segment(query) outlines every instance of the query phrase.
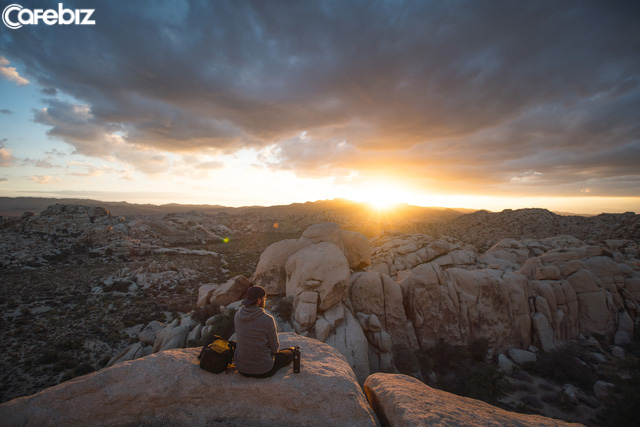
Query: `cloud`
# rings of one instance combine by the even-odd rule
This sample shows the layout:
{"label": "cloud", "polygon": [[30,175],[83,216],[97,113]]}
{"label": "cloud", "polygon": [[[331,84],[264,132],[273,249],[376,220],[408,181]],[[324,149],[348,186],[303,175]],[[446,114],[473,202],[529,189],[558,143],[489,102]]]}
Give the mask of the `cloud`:
{"label": "cloud", "polygon": [[2,109],[1,111],[0,109],[0,113],[8,115],[13,114],[13,111],[9,109]]}
{"label": "cloud", "polygon": [[7,67],[11,63],[4,57],[0,55],[0,74],[6,79],[18,85],[25,85],[29,84],[29,80],[26,79],[19,75],[15,67]]}
{"label": "cloud", "polygon": [[36,176],[32,176],[26,177],[26,178],[32,181],[36,182],[40,184],[47,184],[56,182],[60,181],[59,178],[50,176],[48,175],[34,175]]}
{"label": "cloud", "polygon": [[[112,168],[107,166],[99,166],[86,162],[82,162],[72,161],[67,163],[67,169],[69,169],[72,176],[85,177],[90,177],[101,176],[106,173],[110,173],[116,171]],[[79,171],[76,169],[82,169]]]}
{"label": "cloud", "polygon": [[[315,139],[305,131],[301,134],[267,147],[259,152],[257,160],[272,169],[297,171],[305,176],[321,177],[341,169],[341,165],[350,162],[351,158],[357,155],[355,147],[344,140],[328,139]],[[341,174],[349,173],[352,171],[345,171]]]}
{"label": "cloud", "polygon": [[209,169],[207,170],[218,169],[224,167],[224,162],[220,161],[208,161],[204,162],[196,163],[195,168],[200,169]]}
{"label": "cloud", "polygon": [[[35,120],[49,128],[49,135],[68,141],[78,153],[101,158],[115,157],[153,175],[171,169],[173,155],[213,150],[229,154],[248,148],[258,151],[261,166],[290,170],[301,176],[343,176],[357,170],[363,175],[405,175],[417,186],[456,190],[577,194],[586,187],[594,194],[623,191],[628,195],[640,195],[639,151],[640,64],[637,60],[639,2],[622,0],[614,5],[590,1],[539,1],[523,4],[502,0],[476,2],[395,1],[343,2],[166,2],[101,3],[96,12],[96,26],[68,28],[34,26],[20,36],[0,39],[0,49],[25,67],[49,95],[66,94],[78,102],[46,98],[45,109],[34,112]],[[530,170],[541,174],[521,180]]]}
{"label": "cloud", "polygon": [[34,122],[51,127],[46,131],[49,136],[62,139],[74,147],[74,153],[106,159],[114,159],[131,165],[143,172],[151,175],[168,171],[170,166],[169,158],[164,152],[142,145],[130,143],[118,133],[123,129],[121,125],[114,123],[105,123],[96,119],[89,105],[55,99],[44,100],[47,107],[34,111]]}
{"label": "cloud", "polygon": [[0,177],[0,182],[4,182],[8,181],[8,178],[4,177]]}
{"label": "cloud", "polygon": [[5,138],[1,140],[0,141],[0,167],[6,167],[10,166],[14,163],[15,159],[11,153],[10,149],[5,148],[5,142],[8,140]]}
{"label": "cloud", "polygon": [[58,167],[60,166],[51,163],[51,159],[52,158],[48,157],[44,159],[32,159],[28,158],[20,159],[22,160],[20,162],[22,166],[29,165],[41,168],[45,168],[48,169]]}
{"label": "cloud", "polygon": [[113,149],[113,140],[108,137],[122,128],[118,124],[103,123],[95,119],[88,105],[53,99],[44,100],[47,107],[34,111],[34,122],[48,126],[47,135],[65,140],[72,145],[77,153],[97,157],[109,155]]}

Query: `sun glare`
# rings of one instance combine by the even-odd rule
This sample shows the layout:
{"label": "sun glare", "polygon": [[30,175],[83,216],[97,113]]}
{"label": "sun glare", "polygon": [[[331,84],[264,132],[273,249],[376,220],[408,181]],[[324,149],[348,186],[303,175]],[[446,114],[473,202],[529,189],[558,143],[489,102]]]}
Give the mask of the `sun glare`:
{"label": "sun glare", "polygon": [[396,202],[388,199],[384,199],[378,198],[379,199],[365,201],[373,208],[377,210],[389,210],[393,208],[393,207],[399,203]]}
{"label": "sun glare", "polygon": [[373,209],[381,211],[388,211],[394,209],[398,204],[410,202],[407,198],[408,196],[405,192],[393,187],[382,185],[377,185],[369,188],[361,188],[356,191],[351,199],[356,201],[368,203]]}

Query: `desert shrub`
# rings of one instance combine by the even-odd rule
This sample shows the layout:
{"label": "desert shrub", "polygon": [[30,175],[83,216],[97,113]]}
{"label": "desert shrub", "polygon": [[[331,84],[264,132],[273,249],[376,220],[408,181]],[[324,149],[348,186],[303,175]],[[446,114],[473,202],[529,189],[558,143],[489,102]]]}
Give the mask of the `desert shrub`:
{"label": "desert shrub", "polygon": [[75,376],[79,376],[87,374],[92,372],[95,370],[91,364],[87,363],[83,363],[73,368],[73,372]]}
{"label": "desert shrub", "polygon": [[128,292],[128,289],[131,284],[131,281],[127,280],[116,280],[118,281],[114,281],[111,285],[104,286],[104,292],[115,292],[113,291],[121,292],[125,293]]}
{"label": "desert shrub", "polygon": [[478,362],[484,362],[487,356],[489,348],[489,342],[485,339],[476,339],[469,343],[468,348],[469,356],[473,361]]}
{"label": "desert shrub", "polygon": [[194,310],[191,315],[191,318],[196,321],[203,325],[205,324],[206,320],[215,314],[218,310],[217,308],[211,305],[204,305],[206,306],[199,307]]}
{"label": "desert shrub", "polygon": [[544,391],[548,391],[550,392],[555,390],[554,386],[546,382],[544,382],[539,385],[539,388]]}
{"label": "desert shrub", "polygon": [[542,402],[541,402],[539,398],[533,395],[526,395],[521,398],[522,403],[525,405],[530,408],[536,409],[540,409],[544,406]]}
{"label": "desert shrub", "polygon": [[137,312],[130,312],[125,314],[124,314],[122,318],[122,323],[123,323],[125,327],[129,327],[137,325],[142,323],[146,323],[146,318],[143,313]]}
{"label": "desert shrub", "polygon": [[[614,384],[613,388],[609,391],[609,398],[606,403],[606,408],[602,417],[602,421],[611,426],[627,426],[636,425],[639,418],[640,420],[640,361],[633,355],[627,355],[627,357],[616,366],[618,374],[606,379]],[[636,340],[626,347],[628,351],[634,346],[638,346],[639,342]]]}
{"label": "desert shrub", "polygon": [[95,370],[89,363],[83,363],[71,369],[67,370],[62,376],[60,381],[63,382],[92,372]]}
{"label": "desert shrub", "polygon": [[51,364],[56,362],[59,360],[59,356],[57,352],[53,350],[45,350],[45,352],[37,359],[36,363],[41,364]]}
{"label": "desert shrub", "polygon": [[513,382],[509,383],[509,391],[513,392],[518,391],[525,391],[531,393],[534,391],[534,388],[530,383],[521,381],[515,381],[517,382]]}
{"label": "desert shrub", "polygon": [[102,368],[106,366],[111,359],[111,356],[107,354],[108,355],[104,355],[98,362],[98,366]]}
{"label": "desert shrub", "polygon": [[234,317],[237,310],[228,310],[225,314],[219,315],[211,325],[212,327],[210,331],[205,335],[202,336],[199,345],[204,345],[210,343],[213,339],[213,335],[218,335],[226,339],[228,339],[235,332],[234,321]]}
{"label": "desert shrub", "polygon": [[416,356],[407,346],[397,344],[392,347],[394,359],[394,363],[399,372],[403,374],[410,375],[414,374],[414,367],[419,365],[418,360]]}
{"label": "desert shrub", "polygon": [[563,347],[555,351],[539,353],[537,361],[523,364],[524,369],[533,374],[544,378],[559,384],[564,384],[569,383],[584,389],[592,389],[594,384],[598,379],[596,375],[590,367],[579,359],[584,350],[577,346],[572,345]]}
{"label": "desert shrub", "polygon": [[[637,358],[640,358],[640,337],[636,337],[634,341],[624,347],[627,352]],[[640,328],[636,327],[635,331],[636,336],[640,330]]]}
{"label": "desert shrub", "polygon": [[557,393],[549,392],[550,393],[545,393],[541,398],[542,401],[549,404],[555,404],[557,400],[558,396]]}
{"label": "desert shrub", "polygon": [[424,378],[428,376],[428,372],[433,370],[437,374],[438,380],[437,388],[456,394],[482,400],[487,402],[494,403],[507,391],[508,383],[503,374],[498,370],[496,365],[486,362],[488,343],[476,340],[467,346],[453,346],[446,343],[441,339],[435,347],[417,355]]}
{"label": "desert shrub", "polygon": [[284,322],[289,322],[293,313],[293,297],[282,297],[278,302],[272,309],[273,313],[280,317]]}
{"label": "desert shrub", "polygon": [[56,371],[61,371],[69,369],[72,369],[79,365],[78,361],[70,357],[62,357],[54,366],[53,364],[53,369]]}
{"label": "desert shrub", "polygon": [[83,344],[80,338],[74,337],[64,337],[56,342],[54,345],[55,349],[62,351],[71,350],[77,350],[83,347]]}

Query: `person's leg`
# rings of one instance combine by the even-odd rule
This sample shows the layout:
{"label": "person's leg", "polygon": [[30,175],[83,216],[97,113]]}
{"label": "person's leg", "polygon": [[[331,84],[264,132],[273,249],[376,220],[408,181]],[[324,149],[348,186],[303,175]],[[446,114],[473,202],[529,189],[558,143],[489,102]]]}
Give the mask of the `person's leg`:
{"label": "person's leg", "polygon": [[274,373],[281,368],[286,366],[293,362],[294,356],[294,347],[289,347],[277,352],[275,356],[274,367]]}
{"label": "person's leg", "polygon": [[246,374],[240,373],[244,376],[256,378],[265,378],[273,376],[279,369],[288,365],[293,361],[294,355],[294,347],[289,347],[277,352],[274,359],[274,364],[271,370],[263,374],[255,375],[257,374]]}

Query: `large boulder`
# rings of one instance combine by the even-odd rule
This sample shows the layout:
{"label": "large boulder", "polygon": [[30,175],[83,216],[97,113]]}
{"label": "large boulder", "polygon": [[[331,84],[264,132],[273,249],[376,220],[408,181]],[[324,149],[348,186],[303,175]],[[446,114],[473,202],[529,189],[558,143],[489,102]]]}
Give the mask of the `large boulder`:
{"label": "large boulder", "polygon": [[387,275],[372,272],[356,273],[351,276],[350,299],[354,312],[374,315],[381,323],[382,328],[389,334],[392,340],[394,351],[394,356],[401,357],[400,353],[414,352],[419,349],[413,326],[406,316],[403,301],[402,291],[399,285]]}
{"label": "large boulder", "polygon": [[234,372],[216,375],[201,370],[196,362],[199,349],[193,348],[167,351],[98,371],[44,390],[34,395],[15,399],[0,405],[0,418],[5,426],[71,425],[75,426],[170,425],[247,425],[270,426],[294,425],[317,426],[335,425],[376,426],[377,420],[356,380],[353,372],[342,356],[328,345],[290,333],[279,334],[281,347],[300,345],[302,353],[302,368],[300,374],[294,374],[290,368],[284,368],[268,379],[246,378]]}
{"label": "large boulder", "polygon": [[264,287],[268,295],[284,295],[286,292],[286,264],[290,256],[302,249],[313,244],[307,240],[301,240],[287,239],[275,243],[269,246],[261,255],[257,266],[251,281],[256,285]]}
{"label": "large boulder", "polygon": [[349,310],[344,310],[344,321],[331,332],[325,342],[340,352],[347,360],[354,371],[359,382],[362,384],[370,373],[369,357],[368,352],[368,342],[363,330],[359,323],[353,316]]}
{"label": "large boulder", "polygon": [[321,242],[300,250],[290,257],[286,264],[287,279],[286,284],[286,295],[294,298],[294,306],[297,306],[297,299],[302,292],[317,292],[319,297],[318,310],[324,311],[347,298],[350,271],[348,263],[342,251],[334,243]]}
{"label": "large boulder", "polygon": [[333,243],[342,250],[344,249],[342,237],[342,233],[338,224],[334,223],[319,223],[308,227],[304,232],[300,240],[307,241],[314,244],[325,242]]}
{"label": "large boulder", "polygon": [[377,373],[368,377],[363,388],[381,422],[386,425],[397,426],[497,426],[501,425],[518,426],[558,426],[571,424],[554,419],[536,415],[528,415],[511,412],[498,408],[484,402],[466,397],[459,396],[432,388],[418,380],[409,376],[396,374]]}
{"label": "large boulder", "polygon": [[350,268],[355,269],[361,269],[371,264],[371,248],[369,240],[362,234],[354,231],[342,230],[341,233],[344,250],[345,255],[349,263]]}
{"label": "large boulder", "polygon": [[245,276],[239,275],[232,278],[213,292],[209,301],[214,307],[225,306],[244,298],[247,290],[251,285],[250,281]]}
{"label": "large boulder", "polygon": [[197,307],[202,307],[208,304],[212,295],[212,294],[221,286],[217,284],[212,283],[208,284],[204,284],[199,287],[198,294]]}

